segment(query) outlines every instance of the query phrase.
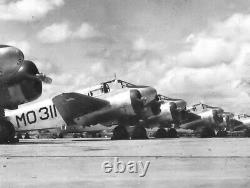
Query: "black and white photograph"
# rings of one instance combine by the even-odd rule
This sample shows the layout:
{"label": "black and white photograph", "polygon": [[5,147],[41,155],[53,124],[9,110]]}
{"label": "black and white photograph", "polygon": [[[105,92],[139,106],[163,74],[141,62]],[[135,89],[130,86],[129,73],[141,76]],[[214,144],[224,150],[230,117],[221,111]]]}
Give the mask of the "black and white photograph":
{"label": "black and white photograph", "polygon": [[98,187],[125,188],[129,187],[200,188],[231,188],[250,187],[250,1],[246,0],[83,0],[0,0],[0,188],[67,188]]}

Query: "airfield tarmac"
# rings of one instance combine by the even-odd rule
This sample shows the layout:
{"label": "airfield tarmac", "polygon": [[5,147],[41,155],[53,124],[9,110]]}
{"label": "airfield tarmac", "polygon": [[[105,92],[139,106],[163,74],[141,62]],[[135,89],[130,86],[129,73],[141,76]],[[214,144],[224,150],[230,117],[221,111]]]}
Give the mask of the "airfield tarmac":
{"label": "airfield tarmac", "polygon": [[[211,138],[207,139],[193,138],[177,138],[175,139],[126,140],[120,141],[113,141],[105,139],[62,139],[50,140],[46,139],[24,140],[17,144],[11,145],[0,145],[0,188],[29,187],[89,187],[177,187],[250,187],[250,138]],[[130,173],[126,171],[123,173],[105,173],[102,166],[103,162],[108,161],[113,162],[115,157],[124,162],[135,161],[150,162],[146,175],[142,177],[135,173]]]}

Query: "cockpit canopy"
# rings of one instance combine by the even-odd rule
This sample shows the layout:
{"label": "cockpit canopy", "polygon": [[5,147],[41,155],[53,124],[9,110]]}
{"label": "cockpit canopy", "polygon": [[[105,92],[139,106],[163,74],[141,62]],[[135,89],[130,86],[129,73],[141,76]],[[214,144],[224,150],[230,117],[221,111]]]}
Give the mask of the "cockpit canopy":
{"label": "cockpit canopy", "polygon": [[104,93],[108,93],[113,89],[117,89],[128,88],[139,87],[135,85],[119,79],[114,79],[109,81],[103,82],[99,85],[89,91],[88,94],[90,96],[94,96],[99,95]]}

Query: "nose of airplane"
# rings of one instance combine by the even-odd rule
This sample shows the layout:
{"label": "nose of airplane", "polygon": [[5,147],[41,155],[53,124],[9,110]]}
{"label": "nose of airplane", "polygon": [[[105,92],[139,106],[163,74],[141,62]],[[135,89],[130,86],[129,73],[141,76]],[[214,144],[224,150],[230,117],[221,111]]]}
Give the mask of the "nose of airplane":
{"label": "nose of airplane", "polygon": [[50,84],[52,81],[52,79],[51,78],[46,76],[45,74],[41,73],[40,74],[37,67],[32,61],[26,60],[24,60],[24,61],[21,67],[20,67],[18,72],[21,73],[28,75],[34,76],[36,77],[43,82],[46,83]]}
{"label": "nose of airplane", "polygon": [[179,114],[177,107],[177,104],[174,102],[170,102],[169,106],[170,104],[170,110],[173,121],[174,124],[178,124],[179,122],[178,114]]}
{"label": "nose of airplane", "polygon": [[141,114],[141,113],[143,110],[144,104],[141,93],[136,89],[132,89],[131,91],[130,89],[130,94],[131,104],[136,114]]}
{"label": "nose of airplane", "polygon": [[23,63],[24,59],[24,55],[22,51],[14,47],[6,45],[0,45],[0,68],[1,74],[10,74],[14,73],[19,69],[21,64]]}
{"label": "nose of airplane", "polygon": [[213,110],[212,112],[213,114],[213,118],[215,122],[215,123],[219,123],[219,124],[223,122],[223,117],[221,113],[217,110]]}

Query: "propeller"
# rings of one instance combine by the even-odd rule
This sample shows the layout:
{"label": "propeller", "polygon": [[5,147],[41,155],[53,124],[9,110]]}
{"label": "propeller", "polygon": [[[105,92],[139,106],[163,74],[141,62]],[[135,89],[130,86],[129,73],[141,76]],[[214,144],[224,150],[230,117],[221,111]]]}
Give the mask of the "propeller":
{"label": "propeller", "polygon": [[48,84],[52,83],[52,79],[44,74],[39,72],[37,67],[34,62],[33,62],[29,60],[24,60],[22,65],[18,71],[19,73],[29,75],[34,76],[43,82]]}
{"label": "propeller", "polygon": [[52,78],[51,78],[47,76],[43,73],[40,73],[36,74],[36,77],[42,81],[43,82],[47,84],[51,84],[52,82]]}
{"label": "propeller", "polygon": [[131,102],[133,108],[136,113],[139,114],[143,111],[144,105],[144,101],[145,101],[142,97],[141,92],[140,94],[139,90],[135,89],[131,89],[133,90],[130,90],[130,94]]}

